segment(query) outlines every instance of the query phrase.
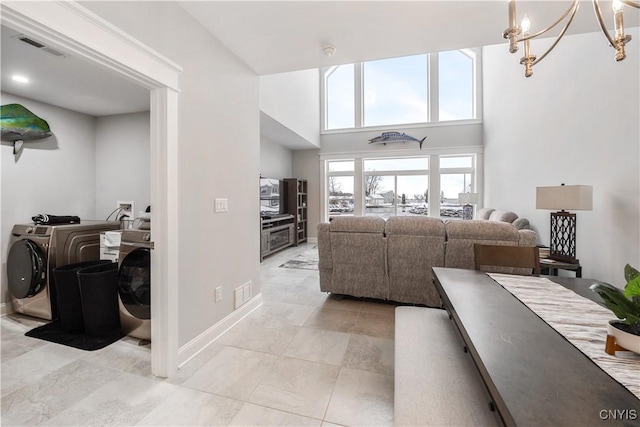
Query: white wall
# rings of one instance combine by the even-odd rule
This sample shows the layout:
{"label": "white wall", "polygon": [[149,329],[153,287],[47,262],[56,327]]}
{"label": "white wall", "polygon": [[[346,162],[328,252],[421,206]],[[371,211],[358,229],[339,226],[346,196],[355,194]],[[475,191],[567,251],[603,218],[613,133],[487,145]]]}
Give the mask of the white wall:
{"label": "white wall", "polygon": [[307,70],[264,76],[260,76],[260,109],[274,119],[308,141],[316,147],[320,147],[320,108],[319,73],[317,69]]}
{"label": "white wall", "polygon": [[2,249],[1,300],[3,304],[11,300],[8,288],[6,274],[6,258],[8,254],[10,235],[13,225],[33,222],[30,218],[38,214],[75,215],[84,220],[93,219],[104,219],[96,217],[95,176],[95,121],[94,117],[8,94],[2,93],[1,104],[19,103],[48,122],[53,135],[45,139],[25,143],[22,153],[16,159],[12,152],[12,143],[3,141],[0,150],[2,197],[2,212],[0,228]]}
{"label": "white wall", "polygon": [[600,33],[565,37],[551,54],[535,68],[533,76],[525,79],[518,55],[510,55],[506,45],[486,47],[483,52],[484,80],[485,206],[510,209],[529,219],[538,231],[540,241],[549,245],[549,211],[535,209],[535,190],[537,186],[581,184],[593,186],[593,211],[577,212],[577,255],[583,266],[583,276],[599,279],[620,286],[624,285],[623,268],[626,262],[638,267],[640,258],[639,200],[640,178],[638,165],[640,133],[638,122],[640,116],[639,59],[639,32],[637,28],[629,31],[634,40],[627,46],[628,58],[617,64],[613,59],[613,52]]}
{"label": "white wall", "polygon": [[293,174],[292,169],[293,159],[291,150],[261,135],[260,142],[260,176],[267,178],[275,178],[279,179],[297,177]]}
{"label": "white wall", "polygon": [[[424,127],[415,127],[409,128],[398,126],[392,130],[406,133],[418,139],[426,138],[422,149],[426,152],[431,149],[476,146],[482,146],[482,123],[474,123],[473,124],[457,125],[441,124]],[[336,132],[326,133],[321,136],[321,154],[355,153],[394,151],[414,151],[419,149],[418,142],[402,142],[386,144],[369,144],[369,140],[379,135],[384,131],[378,130],[359,130],[350,132]]]}
{"label": "white wall", "polygon": [[136,216],[150,204],[150,119],[149,112],[104,116],[96,118],[96,131],[95,135],[96,155],[95,187],[96,195],[96,215],[101,219],[105,219],[116,207],[117,201],[131,201],[135,203]]}
{"label": "white wall", "polygon": [[317,237],[317,225],[320,221],[321,204],[320,195],[320,169],[319,150],[297,150],[293,152],[293,175],[298,178],[307,180],[307,208],[308,220],[307,224],[309,237]]}
{"label": "white wall", "polygon": [[[179,127],[180,145],[178,170],[179,212],[179,306],[178,337],[180,346],[184,346],[234,311],[233,297],[235,288],[251,281],[253,296],[259,292],[259,188],[257,181],[260,171],[259,110],[259,88],[257,76],[174,2],[83,2],[82,5],[93,11],[150,47],[182,66]],[[229,198],[229,213],[214,213],[214,198]],[[214,294],[216,286],[222,286],[223,300],[215,304]]]}

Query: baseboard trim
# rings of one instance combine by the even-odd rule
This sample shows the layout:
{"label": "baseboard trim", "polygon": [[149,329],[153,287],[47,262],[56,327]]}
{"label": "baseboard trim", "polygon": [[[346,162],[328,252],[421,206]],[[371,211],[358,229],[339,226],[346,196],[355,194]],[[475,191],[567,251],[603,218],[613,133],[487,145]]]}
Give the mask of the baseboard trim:
{"label": "baseboard trim", "polygon": [[5,303],[0,303],[0,316],[4,316],[10,314],[14,312],[13,307],[11,302],[3,302]]}
{"label": "baseboard trim", "polygon": [[178,349],[178,367],[182,367],[209,345],[214,342],[223,334],[263,304],[262,294],[258,294],[245,304],[186,344]]}

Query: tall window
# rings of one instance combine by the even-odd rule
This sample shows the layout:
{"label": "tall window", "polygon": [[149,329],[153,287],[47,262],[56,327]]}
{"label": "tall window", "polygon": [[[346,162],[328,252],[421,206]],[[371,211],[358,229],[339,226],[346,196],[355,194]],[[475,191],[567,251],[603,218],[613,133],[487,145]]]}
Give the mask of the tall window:
{"label": "tall window", "polygon": [[444,121],[470,119],[474,118],[474,61],[473,57],[463,51],[449,51],[439,53],[439,77],[438,81],[439,87],[439,120]]}
{"label": "tall window", "polygon": [[354,191],[354,160],[348,161],[332,161],[328,162],[328,171],[327,175],[328,179],[327,185],[328,207],[330,217],[341,215],[353,215],[354,211],[355,192]]}
{"label": "tall window", "polygon": [[440,202],[440,217],[462,217],[462,207],[458,199],[459,193],[475,192],[473,180],[474,173],[473,160],[473,156],[440,156],[440,187],[441,191]]}
{"label": "tall window", "polygon": [[326,99],[327,129],[353,128],[355,123],[355,101],[354,64],[347,64],[336,67],[332,67],[327,74],[326,79]]}
{"label": "tall window", "polygon": [[416,55],[405,57],[373,61],[363,63],[364,126],[375,126],[412,123],[422,123],[428,121],[428,55]]}
{"label": "tall window", "polygon": [[420,158],[368,159],[363,160],[364,180],[365,215],[370,216],[388,217],[398,215],[428,215],[427,201],[429,181],[428,172],[429,159],[425,157]]}
{"label": "tall window", "polygon": [[480,56],[478,51],[467,49],[371,61],[330,67],[324,71],[323,88],[323,105],[324,117],[323,130],[347,129],[445,121],[478,119],[480,102],[477,92],[480,77],[478,73]]}

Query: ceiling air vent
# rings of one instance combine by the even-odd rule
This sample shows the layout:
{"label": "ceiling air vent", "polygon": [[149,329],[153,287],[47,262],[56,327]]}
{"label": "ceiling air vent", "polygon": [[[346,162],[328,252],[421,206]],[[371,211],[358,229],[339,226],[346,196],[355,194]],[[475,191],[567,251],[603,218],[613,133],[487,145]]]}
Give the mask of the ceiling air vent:
{"label": "ceiling air vent", "polygon": [[38,42],[27,37],[22,36],[24,37],[19,37],[19,41],[20,40],[23,42],[31,45],[38,48],[42,48],[46,46],[45,45]]}
{"label": "ceiling air vent", "polygon": [[23,42],[55,56],[62,57],[66,56],[62,53],[50,48],[43,44],[37,41],[25,36],[19,36],[18,39]]}

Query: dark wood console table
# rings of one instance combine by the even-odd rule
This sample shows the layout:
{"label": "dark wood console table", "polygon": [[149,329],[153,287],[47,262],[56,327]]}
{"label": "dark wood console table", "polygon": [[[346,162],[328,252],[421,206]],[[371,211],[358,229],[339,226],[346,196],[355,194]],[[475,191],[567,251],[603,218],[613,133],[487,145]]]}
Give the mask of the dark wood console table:
{"label": "dark wood console table", "polygon": [[[472,270],[433,268],[434,283],[474,362],[504,424],[508,426],[531,426],[640,425],[640,400],[606,373],[510,293],[483,272]],[[597,296],[587,288],[595,280],[561,277],[548,277],[553,281],[596,301]],[[614,418],[610,416],[616,409],[621,416]]]}

